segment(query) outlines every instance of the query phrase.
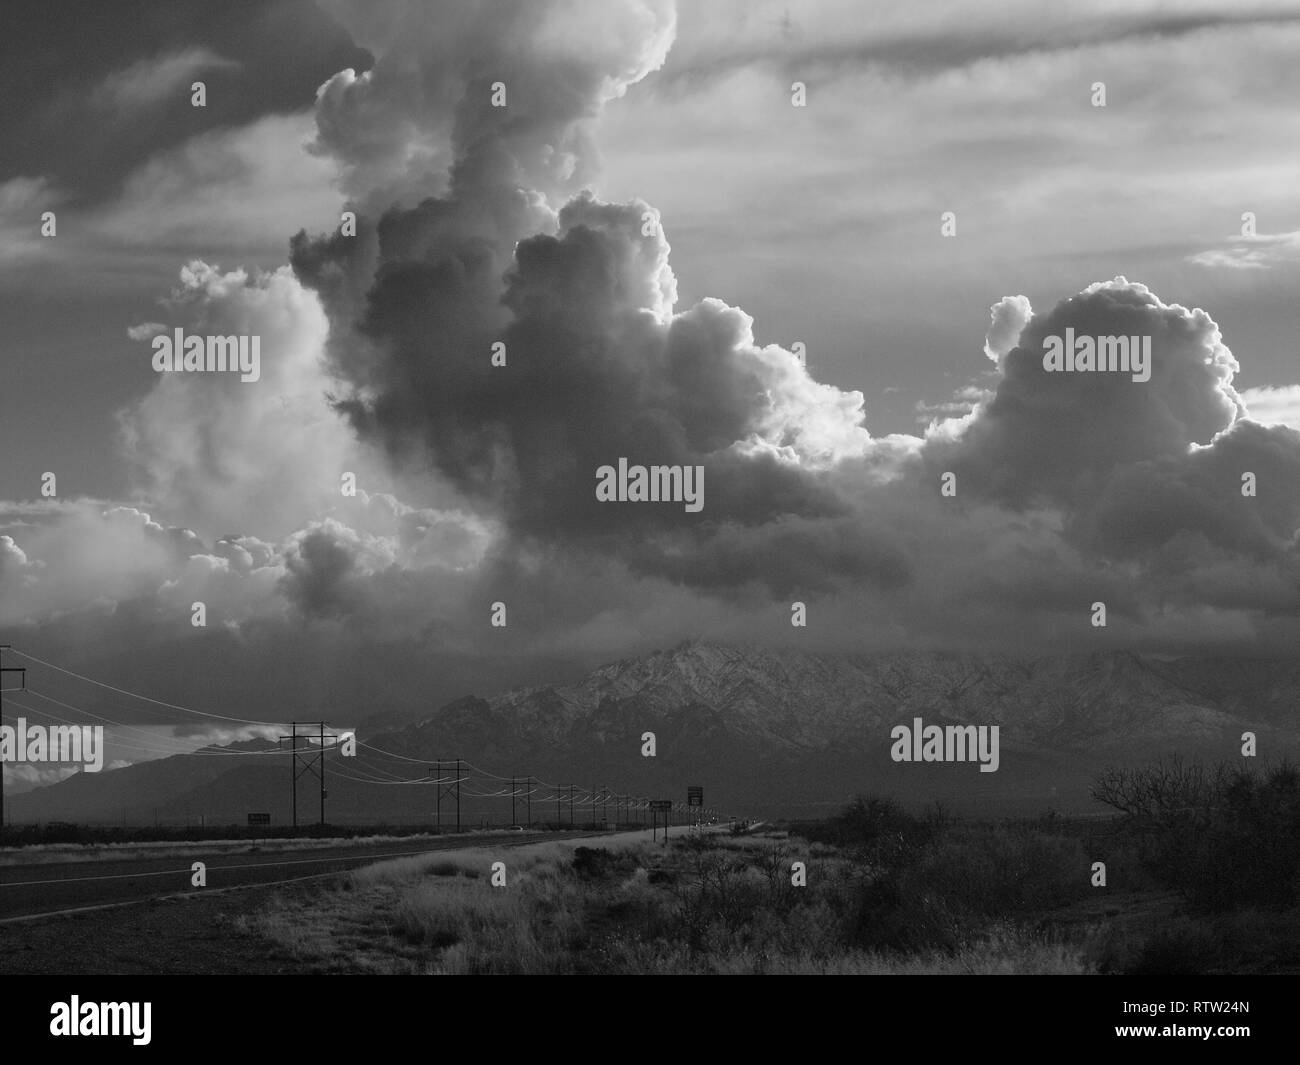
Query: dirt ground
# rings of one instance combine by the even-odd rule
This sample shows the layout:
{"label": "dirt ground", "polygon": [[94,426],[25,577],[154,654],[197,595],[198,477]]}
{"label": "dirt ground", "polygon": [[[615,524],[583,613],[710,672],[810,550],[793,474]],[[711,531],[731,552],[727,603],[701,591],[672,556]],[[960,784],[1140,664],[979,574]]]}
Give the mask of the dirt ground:
{"label": "dirt ground", "polygon": [[299,963],[261,937],[239,930],[238,918],[265,904],[273,893],[288,897],[307,888],[275,887],[143,903],[80,914],[0,925],[0,974],[105,975],[142,974],[284,974],[304,971]]}

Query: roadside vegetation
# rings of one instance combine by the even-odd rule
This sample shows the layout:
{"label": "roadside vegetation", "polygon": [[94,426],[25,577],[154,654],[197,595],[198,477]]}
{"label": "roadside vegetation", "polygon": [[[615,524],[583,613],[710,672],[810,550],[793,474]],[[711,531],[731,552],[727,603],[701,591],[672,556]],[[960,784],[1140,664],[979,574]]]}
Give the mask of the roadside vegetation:
{"label": "roadside vegetation", "polygon": [[995,824],[957,821],[937,807],[916,815],[887,799],[860,796],[832,819],[754,834],[717,832],[653,844],[641,833],[607,838],[594,845],[557,842],[510,849],[443,852],[381,863],[351,874],[340,887],[314,889],[294,903],[283,900],[243,921],[245,931],[268,939],[305,971],[451,973],[1063,973],[1300,972],[1300,911],[1296,907],[1300,850],[1295,771],[1285,766],[1252,774],[1173,764],[1102,774],[1096,796],[1119,810],[1115,817],[1068,820],[1053,816]]}

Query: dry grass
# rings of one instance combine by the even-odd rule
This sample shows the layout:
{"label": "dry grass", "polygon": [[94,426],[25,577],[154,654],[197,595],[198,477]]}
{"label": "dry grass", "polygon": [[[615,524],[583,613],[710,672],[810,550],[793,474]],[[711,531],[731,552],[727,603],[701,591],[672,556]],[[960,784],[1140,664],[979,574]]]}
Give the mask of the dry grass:
{"label": "dry grass", "polygon": [[[767,836],[678,840],[665,849],[634,833],[606,838],[578,853],[584,841],[551,842],[518,847],[451,851],[386,861],[349,874],[342,887],[318,890],[307,903],[275,905],[246,924],[308,971],[452,974],[698,973],[807,974],[1078,973],[1089,971],[1079,948],[1008,925],[995,925],[973,934],[956,949],[903,953],[857,949],[845,940],[844,905],[864,879],[862,866],[832,847]],[[807,889],[789,886],[789,862],[804,861],[810,874]],[[493,886],[492,862],[504,862],[506,886]]]}

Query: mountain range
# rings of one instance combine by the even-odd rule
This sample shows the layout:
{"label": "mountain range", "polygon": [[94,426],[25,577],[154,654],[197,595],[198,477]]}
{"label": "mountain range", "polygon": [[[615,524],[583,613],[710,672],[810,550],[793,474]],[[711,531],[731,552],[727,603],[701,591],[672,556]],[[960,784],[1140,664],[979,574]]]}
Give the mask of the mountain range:
{"label": "mountain range", "polygon": [[[684,800],[687,784],[704,785],[707,806],[735,816],[820,816],[858,793],[890,795],[915,806],[937,799],[970,814],[1099,813],[1087,795],[1092,778],[1104,765],[1136,763],[1170,755],[1240,761],[1243,732],[1254,732],[1261,760],[1300,753],[1300,663],[1288,659],[1156,658],[1121,652],[1035,658],[938,652],[860,655],[735,646],[692,640],[669,649],[604,665],[568,685],[513,689],[489,697],[465,696],[404,727],[394,727],[388,708],[374,707],[376,724],[357,728],[362,745],[355,760],[327,755],[327,816],[333,823],[432,820],[435,804],[432,763],[462,759],[462,818],[467,822],[524,820],[529,779],[578,786],[578,799],[595,790]],[[74,778],[9,799],[11,821],[243,822],[247,812],[269,811],[275,824],[289,820],[289,754],[267,755],[274,745],[254,741],[214,751],[172,757]],[[981,774],[974,764],[899,763],[890,759],[890,729],[917,718],[928,724],[998,725],[1001,749],[999,771]],[[534,820],[569,816],[564,792],[533,783]],[[320,788],[309,774],[299,780],[299,819],[316,819]],[[441,799],[444,824],[452,807],[449,793]],[[646,756],[647,732],[654,735],[654,755]]]}

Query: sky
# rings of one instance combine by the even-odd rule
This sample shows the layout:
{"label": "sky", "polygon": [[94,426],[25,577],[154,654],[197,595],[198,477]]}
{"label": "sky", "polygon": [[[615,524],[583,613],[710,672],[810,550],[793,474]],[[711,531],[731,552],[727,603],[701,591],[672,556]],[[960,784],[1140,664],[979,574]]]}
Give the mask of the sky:
{"label": "sky", "polygon": [[[423,714],[464,693],[572,679],[577,671],[696,637],[851,651],[1291,653],[1300,603],[1300,373],[1296,357],[1300,3],[958,2],[571,0],[406,4],[144,2],[54,6],[17,0],[6,7],[0,144],[0,638],[43,661],[173,704],[260,721]],[[1043,340],[1065,331],[1152,338],[1152,377],[1043,371]],[[152,344],[175,331],[260,337],[260,377],[156,371]],[[598,500],[598,468],[620,460],[704,469],[704,507]],[[164,729],[176,714],[29,661],[29,683],[57,703]],[[195,742],[253,735],[202,722],[179,726]]]}

